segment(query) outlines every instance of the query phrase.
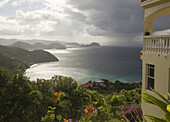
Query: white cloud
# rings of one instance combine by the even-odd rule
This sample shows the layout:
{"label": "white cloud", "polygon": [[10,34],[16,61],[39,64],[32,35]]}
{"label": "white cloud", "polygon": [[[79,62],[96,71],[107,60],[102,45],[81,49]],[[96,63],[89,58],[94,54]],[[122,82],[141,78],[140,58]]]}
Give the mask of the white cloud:
{"label": "white cloud", "polygon": [[[126,43],[131,44],[135,44],[138,36],[141,37],[143,29],[143,11],[140,5],[140,1],[136,0],[101,0],[12,0],[10,3],[11,7],[16,8],[16,15],[12,17],[0,17],[4,19],[2,19],[0,25],[0,35],[17,35],[21,38],[29,37],[30,38],[38,38],[55,39],[59,39],[67,41],[77,41],[81,43],[81,41],[85,42],[98,41],[103,42],[101,41],[109,42],[115,44],[120,44],[124,43],[126,46]],[[31,9],[32,5],[34,5],[35,9]]]}
{"label": "white cloud", "polygon": [[5,17],[0,17],[0,35],[17,35],[21,34],[22,30],[22,29],[19,25],[18,27],[18,22],[14,19],[9,18]]}
{"label": "white cloud", "polygon": [[154,35],[170,35],[170,29],[165,30],[159,31],[154,32]]}
{"label": "white cloud", "polygon": [[[52,2],[48,2],[46,1],[42,4],[46,4],[46,7],[38,10],[28,11],[17,10],[16,12],[16,16],[14,17],[3,17],[1,18],[5,18],[3,22],[0,23],[0,27],[2,27],[0,33],[0,35],[12,35],[12,33],[14,33],[13,35],[19,35],[22,37],[29,37],[27,36],[34,38],[40,37],[40,38],[45,36],[49,39],[55,37],[56,37],[57,40],[57,37],[68,37],[75,36],[75,32],[80,34],[83,29],[85,24],[84,25],[83,21],[85,18],[86,17],[82,14],[78,12],[73,11],[70,9],[66,7],[64,7],[62,2],[57,6],[53,6],[54,4],[50,7],[49,3],[50,4],[52,4]],[[9,23],[9,19],[11,20],[10,25]],[[12,28],[19,28],[17,29],[16,30]],[[22,4],[24,3],[22,0]],[[61,10],[61,6],[63,6],[62,8]],[[10,31],[13,30],[15,31]]]}
{"label": "white cloud", "polygon": [[8,0],[0,0],[0,7],[1,7],[8,3],[10,1]]}

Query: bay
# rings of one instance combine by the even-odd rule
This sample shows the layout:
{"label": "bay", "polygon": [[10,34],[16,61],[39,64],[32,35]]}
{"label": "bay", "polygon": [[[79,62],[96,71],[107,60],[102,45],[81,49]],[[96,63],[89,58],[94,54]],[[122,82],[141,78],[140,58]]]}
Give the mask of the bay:
{"label": "bay", "polygon": [[95,47],[73,48],[69,48],[66,50],[45,50],[56,56],[60,60],[57,62],[49,62],[36,64],[32,66],[28,69],[26,71],[26,76],[30,77],[31,80],[35,80],[38,78],[49,79],[53,76],[56,75],[60,75],[74,78],[76,80],[80,83],[84,83],[90,81],[88,80],[94,81],[102,79],[107,79],[113,82],[117,80],[119,80],[123,82],[141,82],[141,69],[140,50],[143,50],[139,47],[123,47],[105,46],[101,46],[99,47]]}

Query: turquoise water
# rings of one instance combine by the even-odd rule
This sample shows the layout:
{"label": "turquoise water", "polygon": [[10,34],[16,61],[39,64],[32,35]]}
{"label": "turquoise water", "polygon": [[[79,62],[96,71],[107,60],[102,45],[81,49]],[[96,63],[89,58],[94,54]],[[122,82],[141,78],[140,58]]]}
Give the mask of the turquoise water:
{"label": "turquoise water", "polygon": [[50,79],[52,76],[57,75],[61,75],[71,77],[78,81],[80,83],[84,83],[90,80],[94,81],[102,79],[107,79],[114,83],[115,80],[119,80],[123,82],[140,82],[141,80],[141,62],[139,58],[139,53],[141,49],[142,48],[138,48],[112,47],[91,47],[89,48],[72,48],[65,50],[47,50],[57,57],[58,57],[60,61],[58,62],[52,62],[42,63],[34,65],[26,71],[26,75],[32,80],[36,80],[38,78]]}

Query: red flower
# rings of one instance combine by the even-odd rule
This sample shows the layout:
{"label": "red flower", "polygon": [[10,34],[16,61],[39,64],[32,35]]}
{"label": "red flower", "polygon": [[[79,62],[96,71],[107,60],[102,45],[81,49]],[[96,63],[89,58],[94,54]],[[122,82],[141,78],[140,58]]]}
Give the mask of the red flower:
{"label": "red flower", "polygon": [[56,92],[55,94],[56,94],[58,102],[59,100],[60,102],[60,97],[61,93]]}
{"label": "red flower", "polygon": [[84,113],[89,113],[87,109],[83,110],[86,112]]}

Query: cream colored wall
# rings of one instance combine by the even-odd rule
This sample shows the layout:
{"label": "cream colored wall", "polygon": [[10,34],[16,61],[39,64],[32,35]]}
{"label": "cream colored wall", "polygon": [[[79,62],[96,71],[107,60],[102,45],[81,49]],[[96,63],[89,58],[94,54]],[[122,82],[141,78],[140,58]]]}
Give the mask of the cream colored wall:
{"label": "cream colored wall", "polygon": [[[147,64],[151,64],[155,65],[155,84],[154,89],[167,98],[168,98],[168,93],[170,90],[170,78],[169,74],[170,64],[170,55],[161,54],[149,53],[143,52],[143,54],[142,61],[143,59],[142,66],[142,92],[145,92],[150,94],[156,97],[154,93],[149,90],[145,89],[147,88],[147,68]],[[150,32],[151,36],[153,32],[153,27],[154,19],[159,18],[157,17],[165,16],[170,14],[170,0],[156,0],[160,2],[155,2],[155,4],[145,5],[147,6],[141,6],[145,9],[144,22],[144,32]],[[141,105],[144,115],[150,115],[155,116],[160,118],[162,117],[164,113],[157,107],[153,105],[145,103],[143,100]],[[153,2],[151,0],[149,1]],[[149,120],[147,121],[149,122]]]}
{"label": "cream colored wall", "polygon": [[[147,68],[147,64],[151,64],[155,65],[155,72],[154,76],[155,80],[155,84],[154,89],[159,92],[159,93],[167,98],[168,98],[168,94],[170,86],[169,78],[170,60],[170,55],[159,54],[149,53],[145,53],[144,51],[143,55],[143,59],[142,76],[142,92],[148,93],[156,97],[157,97],[154,93],[149,90],[147,90]],[[149,104],[146,103],[142,101],[142,109],[144,113],[144,115],[150,115],[155,116],[161,118],[164,114],[159,108],[153,105]]]}
{"label": "cream colored wall", "polygon": [[[155,18],[168,15],[170,12],[165,10],[170,7],[170,1],[168,2],[167,2],[160,4],[156,6],[150,7],[152,8],[147,8],[145,9],[145,13],[144,18],[146,18],[155,19]],[[164,12],[161,12],[162,11]]]}
{"label": "cream colored wall", "polygon": [[157,6],[153,6],[145,8],[144,23],[144,32],[150,32],[152,36],[153,31],[153,27],[154,19],[159,17],[169,15],[170,13],[170,1],[168,0],[169,1],[165,1],[156,5]]}

